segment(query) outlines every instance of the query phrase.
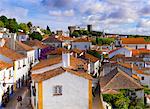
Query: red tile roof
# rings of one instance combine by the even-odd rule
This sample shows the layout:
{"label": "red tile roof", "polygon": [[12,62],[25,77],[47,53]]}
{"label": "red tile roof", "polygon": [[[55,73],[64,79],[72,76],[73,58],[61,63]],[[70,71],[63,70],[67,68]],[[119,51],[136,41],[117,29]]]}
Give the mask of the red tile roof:
{"label": "red tile roof", "polygon": [[111,72],[104,76],[100,78],[100,85],[102,89],[102,90],[115,89],[141,89],[143,88],[140,84],[127,74],[119,69],[117,68],[115,68],[115,69],[111,71]]}
{"label": "red tile roof", "polygon": [[138,49],[136,50],[135,48],[133,51],[132,49],[132,54],[133,56],[137,56],[141,54],[146,54],[144,53],[150,54],[150,50],[146,49]]}
{"label": "red tile roof", "polygon": [[74,39],[73,43],[74,42],[91,42],[91,38],[78,38]]}
{"label": "red tile roof", "polygon": [[25,58],[25,56],[14,51],[6,47],[0,47],[0,54],[1,54],[13,60],[14,61],[20,59]]}
{"label": "red tile roof", "polygon": [[50,51],[45,54],[50,55],[62,55],[62,52],[69,51],[67,49],[63,48],[57,48],[54,50]]}
{"label": "red tile roof", "polygon": [[[52,58],[45,60],[40,61],[39,63],[32,68],[32,70],[36,70],[46,67],[56,64],[63,62],[62,61],[62,57],[60,56],[58,57]],[[79,66],[77,65],[83,65],[84,70],[87,70],[87,62],[81,59],[73,57],[74,56],[70,56],[70,67],[69,68],[73,70],[77,70]]]}
{"label": "red tile roof", "polygon": [[12,67],[14,65],[11,64],[0,60],[0,70],[2,70],[6,68],[6,69]]}
{"label": "red tile roof", "polygon": [[33,40],[32,40],[24,42],[26,44],[32,47],[36,46],[37,47],[41,49],[49,47],[48,46],[43,44],[41,41],[35,39]]}
{"label": "red tile roof", "polygon": [[87,54],[87,52],[84,56],[84,58],[90,60],[90,61],[95,63],[96,62],[100,59],[90,54]]}
{"label": "red tile roof", "polygon": [[150,44],[150,42],[145,41],[145,39],[143,38],[121,38],[122,42],[122,44]]}
{"label": "red tile roof", "polygon": [[67,72],[75,75],[86,79],[92,80],[92,77],[87,73],[82,73],[78,72],[68,69],[61,67],[51,70],[48,71],[43,73],[37,74],[32,74],[32,79],[36,82],[38,82],[46,80],[52,78],[56,76],[64,73]]}

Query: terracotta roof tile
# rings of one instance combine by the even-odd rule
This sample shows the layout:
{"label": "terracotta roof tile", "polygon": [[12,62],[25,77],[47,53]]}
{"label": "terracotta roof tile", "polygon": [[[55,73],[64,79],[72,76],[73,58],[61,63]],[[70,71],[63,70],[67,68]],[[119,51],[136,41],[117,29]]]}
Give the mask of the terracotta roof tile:
{"label": "terracotta roof tile", "polygon": [[3,69],[12,67],[14,65],[11,64],[0,60],[0,70],[4,70]]}
{"label": "terracotta roof tile", "polygon": [[[15,43],[15,49],[16,51],[23,50],[27,51],[34,50],[33,48],[21,42],[16,40]],[[9,48],[11,48],[11,39],[9,38],[4,38],[5,40],[5,46]]]}
{"label": "terracotta roof tile", "polygon": [[45,54],[50,55],[62,55],[62,52],[69,51],[67,49],[63,48],[57,48],[54,50],[50,51]]}
{"label": "terracotta roof tile", "polygon": [[122,42],[122,44],[150,44],[150,42],[145,41],[145,39],[143,38],[121,38]]}
{"label": "terracotta roof tile", "polygon": [[74,42],[91,42],[91,38],[78,38],[74,39],[73,43]]}
{"label": "terracotta roof tile", "polygon": [[54,36],[50,36],[48,37],[41,42],[48,43],[53,43],[57,42],[61,43],[63,41],[61,41]]}
{"label": "terracotta roof tile", "polygon": [[135,74],[133,74],[132,77],[133,78],[137,80],[140,80],[140,77]]}
{"label": "terracotta roof tile", "polygon": [[133,56],[137,56],[141,54],[146,54],[144,53],[150,54],[150,50],[146,49],[138,49],[136,50],[135,48],[133,51],[132,49],[132,54]]}
{"label": "terracotta roof tile", "polygon": [[75,48],[71,50],[76,53],[81,54],[83,51],[77,48]]}
{"label": "terracotta roof tile", "polygon": [[108,89],[103,91],[102,90],[102,94],[120,94],[120,92],[116,90],[112,89]]}
{"label": "terracotta roof tile", "polygon": [[67,36],[59,36],[58,39],[62,41],[66,41],[66,40],[70,41],[74,40],[74,38]]}
{"label": "terracotta roof tile", "polygon": [[140,84],[127,74],[119,69],[117,68],[115,68],[115,69],[111,71],[111,72],[104,76],[100,78],[100,85],[102,89],[102,90],[113,89],[141,89],[143,88]]}
{"label": "terracotta roof tile", "polygon": [[99,59],[96,57],[90,54],[87,54],[87,52],[84,56],[84,58],[90,60],[92,62],[97,62]]}
{"label": "terracotta roof tile", "polygon": [[[63,62],[62,61],[62,56],[60,56],[58,57],[52,58],[45,60],[40,61],[39,63],[32,68],[32,70],[36,70],[46,67],[56,64]],[[82,65],[85,71],[86,69],[87,71],[87,62],[84,60],[77,58],[76,58],[72,56],[70,56],[70,67],[69,68],[73,70],[76,70],[80,67],[77,65]]]}
{"label": "terracotta roof tile", "polygon": [[63,62],[62,61],[61,55],[60,57],[52,58],[44,60],[41,60],[38,64],[33,67],[32,66],[32,70],[36,70],[46,67],[56,64]]}
{"label": "terracotta roof tile", "polygon": [[66,72],[79,76],[79,77],[83,77],[83,78],[92,80],[92,78],[89,74],[85,73],[75,72],[77,71],[72,71],[72,70],[61,67],[54,69],[43,73],[37,74],[32,74],[32,79],[36,81],[34,82],[38,82],[46,80],[54,77],[58,75],[62,74]]}
{"label": "terracotta roof tile", "polygon": [[43,44],[41,41],[34,39],[35,40],[31,40],[24,42],[24,43],[32,47],[36,46],[37,47],[43,49],[43,48],[47,48],[48,46]]}
{"label": "terracotta roof tile", "polygon": [[14,51],[6,47],[0,47],[0,54],[1,54],[13,60],[14,61],[20,59],[25,58],[25,56]]}

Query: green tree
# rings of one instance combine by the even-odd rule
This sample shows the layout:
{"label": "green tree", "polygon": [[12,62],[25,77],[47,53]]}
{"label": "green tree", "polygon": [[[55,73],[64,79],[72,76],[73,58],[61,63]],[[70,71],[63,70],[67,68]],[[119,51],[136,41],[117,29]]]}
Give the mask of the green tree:
{"label": "green tree", "polygon": [[47,30],[43,30],[44,33],[50,35],[53,33],[51,31],[48,25],[46,29]]}
{"label": "green tree", "polygon": [[8,24],[9,23],[7,17],[5,16],[0,16],[0,22],[1,20],[4,24],[4,26],[5,28]]}
{"label": "green tree", "polygon": [[14,33],[18,31],[18,24],[15,18],[11,19],[8,19],[8,23],[7,28],[8,28],[10,32]]}
{"label": "green tree", "polygon": [[1,20],[0,23],[0,27],[4,27],[4,24]]}
{"label": "green tree", "polygon": [[72,34],[72,36],[79,37],[80,35],[78,31],[74,31]]}
{"label": "green tree", "polygon": [[103,100],[112,105],[112,107],[116,108],[117,109],[128,109],[129,103],[130,103],[130,99],[127,97],[122,93],[118,94],[103,94]]}
{"label": "green tree", "polygon": [[83,31],[83,35],[89,35],[89,31],[85,30]]}
{"label": "green tree", "polygon": [[32,23],[30,22],[28,22],[27,25],[30,29],[32,27]]}
{"label": "green tree", "polygon": [[19,29],[23,30],[25,33],[29,32],[29,27],[26,25],[28,24],[22,23],[19,24]]}
{"label": "green tree", "polygon": [[39,32],[33,32],[33,33],[29,35],[32,39],[36,39],[40,41],[41,41],[43,37],[42,36]]}
{"label": "green tree", "polygon": [[50,32],[51,32],[51,31],[48,25],[47,26],[46,30]]}

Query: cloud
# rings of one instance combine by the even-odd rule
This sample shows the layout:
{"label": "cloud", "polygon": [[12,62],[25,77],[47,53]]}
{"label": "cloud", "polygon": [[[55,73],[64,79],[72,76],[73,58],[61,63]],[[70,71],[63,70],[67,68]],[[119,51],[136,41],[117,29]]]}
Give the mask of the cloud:
{"label": "cloud", "polygon": [[66,17],[73,16],[74,15],[74,11],[71,9],[72,10],[68,10],[62,11],[61,10],[55,11],[49,11],[49,14],[52,16],[63,17],[68,16]]}
{"label": "cloud", "polygon": [[15,18],[20,19],[20,20],[25,17],[26,17],[28,13],[28,9],[27,9],[20,7],[15,7],[11,9],[1,9],[0,14],[1,15],[6,15],[8,17],[13,18],[11,17]]}
{"label": "cloud", "polygon": [[65,0],[20,0],[20,2],[17,1],[19,0],[1,0],[0,5],[0,15],[4,14],[5,15],[9,17],[14,17],[20,20],[21,21],[25,21],[30,20],[36,24],[43,26],[48,24],[52,24],[54,25],[50,28],[57,28],[61,29],[68,28],[65,26],[70,25],[82,25],[93,24],[95,30],[100,30],[98,31],[106,30],[107,32],[126,33],[131,33],[150,34],[150,31],[147,30],[150,28],[150,1],[148,0],[122,0],[124,1],[118,0]]}
{"label": "cloud", "polygon": [[52,8],[59,8],[68,7],[69,6],[73,4],[70,4],[74,1],[72,0],[42,0],[41,3],[42,5]]}

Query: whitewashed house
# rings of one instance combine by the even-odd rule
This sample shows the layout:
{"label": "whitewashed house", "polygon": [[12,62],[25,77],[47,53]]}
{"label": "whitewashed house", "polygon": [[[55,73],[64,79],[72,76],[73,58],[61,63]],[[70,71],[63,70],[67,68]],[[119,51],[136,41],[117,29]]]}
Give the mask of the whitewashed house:
{"label": "whitewashed house", "polygon": [[101,93],[106,94],[110,94],[114,93],[115,94],[119,93],[119,90],[122,89],[129,89],[133,91],[133,92],[130,93],[129,96],[133,97],[137,96],[136,97],[144,100],[144,91],[142,85],[130,76],[120,69],[118,68],[116,68],[114,69],[107,74],[101,77],[100,76],[100,81]]}
{"label": "whitewashed house", "polygon": [[0,49],[0,60],[4,61],[5,62],[13,64],[14,76],[13,74],[14,80],[13,78],[14,85],[14,89],[21,87],[25,79],[26,81],[28,77],[28,72],[30,67],[30,63],[29,65],[27,57],[14,51],[15,50],[12,50],[6,47],[1,46]]}
{"label": "whitewashed house", "polygon": [[16,40],[17,39],[13,37],[11,38],[5,38],[5,46],[17,52],[18,53],[22,54],[23,55],[27,56],[28,60],[29,65],[30,64],[33,64],[35,61],[35,50],[31,47],[21,42]]}
{"label": "whitewashed house", "polygon": [[86,53],[82,56],[81,55],[82,59],[84,59],[88,61],[88,70],[89,74],[90,74],[97,77],[97,75],[98,77],[100,72],[99,71],[100,67],[101,63],[100,65],[100,60],[96,57],[90,54]]}
{"label": "whitewashed house", "polygon": [[48,60],[42,61],[40,63],[33,67],[32,72],[32,78],[31,93],[32,91],[31,98],[31,102],[34,109],[50,109],[48,108],[57,109],[92,109],[92,78],[89,74],[85,72],[85,63],[79,59],[76,58],[69,55],[71,54],[67,53],[63,53],[61,59],[61,57],[53,58]]}
{"label": "whitewashed house", "polygon": [[0,32],[0,38],[2,38],[4,33],[2,32]]}
{"label": "whitewashed house", "polygon": [[16,37],[18,41],[27,41],[29,37],[26,33],[22,32],[18,32],[17,37]]}
{"label": "whitewashed house", "polygon": [[118,42],[121,46],[125,46],[129,47],[133,49],[140,49],[141,48],[150,49],[150,42],[147,41],[143,38],[122,38],[119,40],[117,40]]}
{"label": "whitewashed house", "polygon": [[58,47],[62,47],[62,41],[60,41],[57,37],[56,39],[55,35],[51,36],[50,36],[45,39],[42,41],[45,45],[49,45],[57,48]]}
{"label": "whitewashed house", "polygon": [[117,48],[113,50],[112,49],[109,53],[109,58],[111,58],[119,54],[125,55],[125,57],[132,57],[132,49],[128,47],[120,47],[122,48]]}
{"label": "whitewashed house", "polygon": [[9,100],[10,95],[12,94],[14,90],[13,89],[14,78],[13,77],[14,73],[13,75],[13,64],[8,63],[0,60],[0,108],[6,105],[6,104]]}
{"label": "whitewashed house", "polygon": [[90,49],[92,44],[91,40],[87,37],[88,38],[76,38],[73,42],[72,40],[71,46],[72,44],[72,49],[77,48],[83,50],[89,50]]}

